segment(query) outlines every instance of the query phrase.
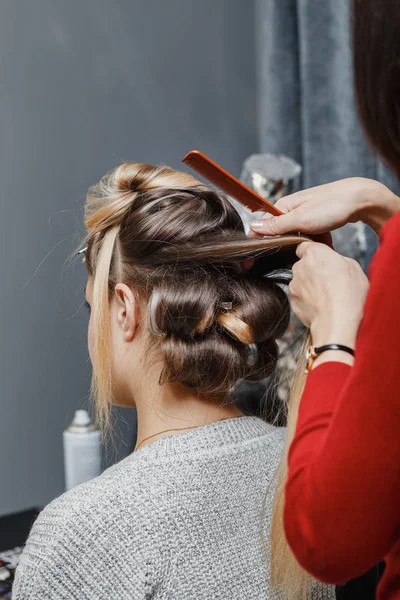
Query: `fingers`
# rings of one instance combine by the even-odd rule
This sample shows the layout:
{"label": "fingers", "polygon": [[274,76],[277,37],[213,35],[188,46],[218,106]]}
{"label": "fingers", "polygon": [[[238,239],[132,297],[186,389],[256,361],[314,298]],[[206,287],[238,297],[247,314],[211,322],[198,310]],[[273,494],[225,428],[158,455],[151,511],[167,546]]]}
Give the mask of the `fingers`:
{"label": "fingers", "polygon": [[303,242],[297,246],[296,251],[296,255],[301,259],[307,256],[320,256],[320,255],[324,256],[328,254],[338,254],[334,250],[325,243],[311,242]]}
{"label": "fingers", "polygon": [[[272,215],[268,213],[260,213],[260,216],[254,220],[265,220],[269,219],[274,218],[273,215]],[[252,238],[256,238],[259,237],[259,234],[254,231],[251,230],[253,229],[249,229],[248,236],[248,237]]]}
{"label": "fingers", "polygon": [[256,220],[250,223],[251,230],[258,234],[272,236],[297,231],[297,216],[295,211],[286,213],[281,216],[277,217],[265,218],[261,220]]}
{"label": "fingers", "polygon": [[316,243],[312,242],[304,242],[300,244],[299,244],[296,249],[296,255],[301,259],[309,253],[314,245],[318,245]]}
{"label": "fingers", "polygon": [[276,207],[285,213],[293,210],[310,199],[310,189],[305,189],[283,197],[278,200],[275,204]]}

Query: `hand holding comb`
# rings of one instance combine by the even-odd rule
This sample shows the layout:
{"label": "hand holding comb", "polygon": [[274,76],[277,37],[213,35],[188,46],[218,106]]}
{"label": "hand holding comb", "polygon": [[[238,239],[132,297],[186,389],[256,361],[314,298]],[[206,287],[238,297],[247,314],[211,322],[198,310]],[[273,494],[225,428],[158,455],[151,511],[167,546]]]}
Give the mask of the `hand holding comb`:
{"label": "hand holding comb", "polygon": [[[222,190],[229,196],[234,198],[245,207],[252,212],[260,211],[268,213],[274,216],[279,216],[285,214],[263,197],[259,195],[246,185],[201,152],[196,150],[191,150],[181,161],[186,164],[216,186]],[[332,239],[330,233],[307,235],[311,240],[321,243],[324,243],[333,248]]]}

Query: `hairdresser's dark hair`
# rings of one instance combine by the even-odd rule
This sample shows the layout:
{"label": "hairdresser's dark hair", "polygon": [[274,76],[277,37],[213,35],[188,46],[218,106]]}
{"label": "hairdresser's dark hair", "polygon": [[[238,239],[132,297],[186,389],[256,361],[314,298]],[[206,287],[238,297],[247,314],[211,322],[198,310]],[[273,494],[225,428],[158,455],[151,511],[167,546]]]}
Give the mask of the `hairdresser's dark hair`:
{"label": "hairdresser's dark hair", "polygon": [[[89,190],[86,206],[87,245],[86,263],[93,280],[92,318],[94,322],[93,389],[101,422],[107,421],[108,408],[112,395],[109,347],[109,300],[117,283],[122,280],[146,300],[147,308],[147,329],[151,346],[159,349],[164,357],[160,384],[177,381],[204,396],[219,400],[227,399],[229,392],[239,379],[260,380],[272,373],[278,358],[277,339],[283,335],[289,323],[290,311],[288,299],[280,284],[283,280],[283,272],[294,262],[294,248],[303,238],[294,235],[275,238],[247,238],[240,216],[225,196],[200,183],[190,175],[167,168],[128,162],[118,167]],[[243,262],[256,258],[253,265],[246,269]]]}
{"label": "hairdresser's dark hair", "polygon": [[396,173],[400,176],[400,3],[396,0],[353,0],[353,39],[354,73],[357,103],[360,117],[370,143]]}

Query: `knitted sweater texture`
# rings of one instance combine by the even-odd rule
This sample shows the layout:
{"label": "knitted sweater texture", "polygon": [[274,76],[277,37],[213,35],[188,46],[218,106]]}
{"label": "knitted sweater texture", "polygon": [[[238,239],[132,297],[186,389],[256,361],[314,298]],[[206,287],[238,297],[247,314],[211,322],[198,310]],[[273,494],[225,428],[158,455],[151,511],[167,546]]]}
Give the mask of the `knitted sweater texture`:
{"label": "knitted sweater texture", "polygon": [[[219,422],[163,438],[137,451],[93,480],[77,487],[58,498],[45,508],[34,525],[17,569],[12,600],[181,600],[198,599],[229,600],[282,599],[280,591],[269,587],[269,543],[268,538],[273,496],[273,478],[282,452],[284,431],[273,427],[254,417],[242,417]],[[330,600],[335,598],[334,588],[317,583],[310,597],[314,600]],[[264,525],[265,553],[260,532],[260,520],[263,497],[270,486]]]}

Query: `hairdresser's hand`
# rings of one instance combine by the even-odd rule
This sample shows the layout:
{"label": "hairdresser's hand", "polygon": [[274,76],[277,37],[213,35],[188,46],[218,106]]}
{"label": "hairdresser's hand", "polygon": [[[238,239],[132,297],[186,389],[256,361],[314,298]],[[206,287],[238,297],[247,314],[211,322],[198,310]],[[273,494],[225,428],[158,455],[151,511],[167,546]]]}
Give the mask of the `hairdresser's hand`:
{"label": "hairdresser's hand", "polygon": [[379,234],[381,228],[388,219],[400,210],[400,199],[382,184],[373,180],[362,178],[350,178],[301,191],[281,199],[276,204],[277,208],[284,212],[282,216],[253,221],[250,228],[255,232],[262,235],[277,235],[290,232],[300,231],[306,234],[320,234],[336,229],[349,222],[363,221],[370,226]]}
{"label": "hairdresser's hand", "polygon": [[[293,267],[293,279],[289,286],[293,310],[297,316],[311,331],[314,346],[319,346],[331,343],[341,344],[354,348],[359,327],[363,314],[365,300],[369,285],[368,280],[358,263],[352,259],[346,258],[340,255],[326,245],[313,242],[308,242],[298,245],[297,254],[300,259]],[[333,360],[337,360],[339,352],[335,351],[321,355],[320,361],[328,355],[334,354]],[[351,359],[350,355],[346,354],[346,359]]]}

